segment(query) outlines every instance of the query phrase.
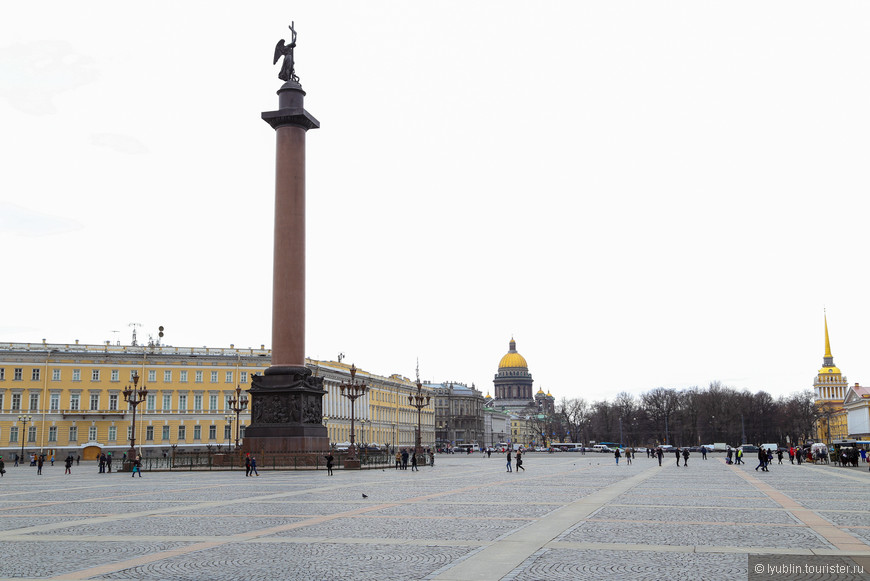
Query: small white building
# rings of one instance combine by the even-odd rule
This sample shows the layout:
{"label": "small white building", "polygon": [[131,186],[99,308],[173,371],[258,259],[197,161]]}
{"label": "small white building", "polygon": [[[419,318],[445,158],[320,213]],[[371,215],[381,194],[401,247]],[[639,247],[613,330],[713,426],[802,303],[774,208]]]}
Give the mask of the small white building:
{"label": "small white building", "polygon": [[863,387],[856,383],[848,389],[843,403],[843,407],[847,416],[847,430],[850,438],[865,438],[870,437],[870,389]]}

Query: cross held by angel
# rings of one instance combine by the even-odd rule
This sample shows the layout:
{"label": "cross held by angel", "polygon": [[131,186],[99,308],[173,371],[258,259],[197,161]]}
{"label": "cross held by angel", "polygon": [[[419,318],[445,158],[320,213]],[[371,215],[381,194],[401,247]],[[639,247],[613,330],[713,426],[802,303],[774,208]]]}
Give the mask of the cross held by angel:
{"label": "cross held by angel", "polygon": [[294,65],[294,51],[296,44],[296,32],[294,29],[294,22],[291,22],[290,29],[292,35],[290,44],[285,44],[285,40],[281,39],[276,45],[274,55],[273,65],[277,63],[278,59],[284,55],[284,60],[278,76],[278,78],[286,82],[293,81],[298,83],[299,79],[295,74]]}

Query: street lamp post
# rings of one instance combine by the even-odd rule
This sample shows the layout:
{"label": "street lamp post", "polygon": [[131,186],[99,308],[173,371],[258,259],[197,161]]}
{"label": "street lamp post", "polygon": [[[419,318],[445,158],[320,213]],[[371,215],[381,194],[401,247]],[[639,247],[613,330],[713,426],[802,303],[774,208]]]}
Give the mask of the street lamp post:
{"label": "street lamp post", "polygon": [[230,428],[226,433],[227,446],[229,448],[233,438],[232,437],[233,432],[232,429],[233,422],[235,418],[231,414],[225,415],[225,420]]}
{"label": "street lamp post", "polygon": [[237,449],[239,448],[240,430],[240,413],[248,407],[248,400],[246,395],[243,396],[241,387],[238,384],[235,393],[235,397],[231,396],[228,402],[231,410],[235,412],[236,418],[236,424],[235,447]]}
{"label": "street lamp post", "polygon": [[369,443],[366,438],[366,425],[371,421],[367,419],[360,419],[361,429],[361,443],[363,447],[367,447],[368,443]]}
{"label": "street lamp post", "polygon": [[419,373],[418,375],[416,384],[417,390],[416,394],[413,393],[408,396],[410,405],[416,408],[418,413],[418,418],[415,442],[415,451],[418,455],[422,453],[421,438],[421,416],[422,408],[427,407],[429,404],[431,397],[430,395],[423,395],[422,390],[422,385],[419,379]]}
{"label": "street lamp post", "polygon": [[132,416],[130,440],[130,449],[128,457],[131,461],[136,459],[135,441],[136,431],[135,432],[136,414],[136,410],[137,406],[145,401],[147,394],[147,387],[143,384],[142,388],[138,388],[139,377],[137,372],[132,376],[133,384],[132,388],[129,383],[123,393],[124,399],[132,409]]}
{"label": "street lamp post", "polygon": [[28,415],[19,415],[18,420],[23,423],[22,433],[20,434],[21,442],[21,452],[20,461],[23,462],[24,458],[24,453],[25,439],[27,431],[27,423],[32,421],[32,416]]}
{"label": "street lamp post", "polygon": [[364,382],[356,383],[355,379],[356,371],[355,365],[353,363],[350,370],[350,382],[348,383],[343,381],[339,386],[341,395],[348,398],[351,402],[351,416],[350,445],[347,458],[345,462],[346,467],[350,461],[352,467],[358,467],[355,442],[355,400],[367,393],[370,389]]}

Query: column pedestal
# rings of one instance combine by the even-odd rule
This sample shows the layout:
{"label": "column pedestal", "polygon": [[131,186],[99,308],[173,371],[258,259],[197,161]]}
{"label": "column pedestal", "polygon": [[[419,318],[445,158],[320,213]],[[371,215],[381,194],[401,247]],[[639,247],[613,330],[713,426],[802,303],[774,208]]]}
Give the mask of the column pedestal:
{"label": "column pedestal", "polygon": [[322,398],[326,391],[322,388],[323,378],[311,376],[311,370],[305,367],[287,366],[274,366],[265,370],[264,375],[256,374],[252,377],[252,385],[249,391],[251,415],[251,425],[246,429],[243,444],[243,450],[250,453],[269,452],[326,452],[329,448],[327,429],[322,423]]}

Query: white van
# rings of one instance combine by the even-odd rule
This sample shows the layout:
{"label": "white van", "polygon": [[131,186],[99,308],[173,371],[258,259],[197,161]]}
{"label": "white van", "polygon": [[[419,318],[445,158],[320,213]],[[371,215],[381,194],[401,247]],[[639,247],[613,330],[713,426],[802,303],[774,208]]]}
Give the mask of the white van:
{"label": "white van", "polygon": [[608,452],[613,452],[614,450],[607,446],[602,444],[597,444],[592,446],[592,451],[597,452],[603,453]]}

